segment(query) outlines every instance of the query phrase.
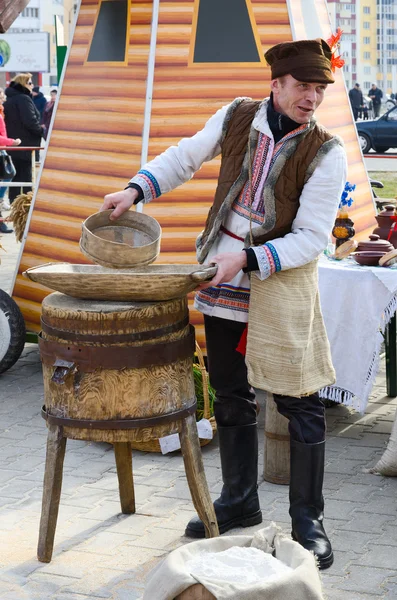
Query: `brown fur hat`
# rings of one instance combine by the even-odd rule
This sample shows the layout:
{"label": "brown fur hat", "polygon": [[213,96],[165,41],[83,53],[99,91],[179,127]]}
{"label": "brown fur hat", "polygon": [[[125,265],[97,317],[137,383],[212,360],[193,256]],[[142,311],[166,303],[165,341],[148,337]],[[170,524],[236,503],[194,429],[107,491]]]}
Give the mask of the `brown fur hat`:
{"label": "brown fur hat", "polygon": [[320,38],[312,40],[301,40],[293,42],[286,42],[278,44],[269,49],[265,54],[265,58],[271,69],[271,78],[275,79],[283,76],[289,74],[299,81],[317,83],[331,84],[335,82],[331,68],[331,62],[332,52],[327,42]]}

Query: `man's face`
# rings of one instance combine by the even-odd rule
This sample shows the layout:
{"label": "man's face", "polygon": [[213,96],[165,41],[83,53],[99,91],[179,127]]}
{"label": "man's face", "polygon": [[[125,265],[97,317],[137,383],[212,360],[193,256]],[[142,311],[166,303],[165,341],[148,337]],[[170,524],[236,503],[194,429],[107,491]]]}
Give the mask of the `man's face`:
{"label": "man's face", "polygon": [[308,123],[313,115],[318,106],[322,103],[327,85],[322,83],[310,83],[298,81],[289,74],[281,78],[272,80],[271,87],[273,94],[275,109],[295,121],[301,124]]}
{"label": "man's face", "polygon": [[372,84],[371,88],[372,90],[376,90],[376,87],[378,87],[374,84]]}

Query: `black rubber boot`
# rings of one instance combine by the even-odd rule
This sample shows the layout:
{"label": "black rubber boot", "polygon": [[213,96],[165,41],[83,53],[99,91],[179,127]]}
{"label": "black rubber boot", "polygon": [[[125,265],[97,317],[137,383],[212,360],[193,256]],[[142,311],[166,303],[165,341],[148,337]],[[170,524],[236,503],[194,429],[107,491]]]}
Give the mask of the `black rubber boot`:
{"label": "black rubber boot", "polygon": [[[257,490],[258,464],[258,448],[257,423],[247,425],[218,428],[223,484],[221,495],[214,503],[220,534],[236,527],[248,527],[262,522],[262,517]],[[187,537],[205,538],[205,530],[203,522],[196,516],[188,523],[185,534]]]}
{"label": "black rubber boot", "polygon": [[331,566],[334,560],[332,548],[323,526],[323,518],[324,502],[322,491],[324,474],[325,442],[310,444],[301,443],[291,440],[291,468],[290,491],[290,513],[292,520],[292,537],[304,547],[315,554],[320,569],[325,569]]}

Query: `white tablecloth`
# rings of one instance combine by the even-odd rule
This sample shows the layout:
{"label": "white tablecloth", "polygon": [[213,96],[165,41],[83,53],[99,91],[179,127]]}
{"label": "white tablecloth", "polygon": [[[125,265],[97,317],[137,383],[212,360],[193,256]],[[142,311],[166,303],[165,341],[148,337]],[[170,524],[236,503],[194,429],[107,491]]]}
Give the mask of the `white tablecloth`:
{"label": "white tablecloth", "polygon": [[322,256],[319,265],[319,285],[322,310],[331,348],[333,362],[336,372],[336,384],[323,389],[320,393],[321,397],[343,403],[360,412],[364,412],[379,365],[379,354],[385,328],[397,309],[397,267],[388,268],[376,267],[365,267],[358,265],[351,258],[340,261],[331,260]]}

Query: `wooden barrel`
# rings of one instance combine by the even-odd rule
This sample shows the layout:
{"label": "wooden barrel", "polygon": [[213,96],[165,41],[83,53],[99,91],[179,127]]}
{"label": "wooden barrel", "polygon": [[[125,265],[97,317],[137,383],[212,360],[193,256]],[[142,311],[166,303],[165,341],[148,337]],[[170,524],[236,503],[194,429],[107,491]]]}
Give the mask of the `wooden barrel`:
{"label": "wooden barrel", "polygon": [[194,348],[194,329],[190,324],[186,297],[162,302],[128,303],[99,302],[76,299],[57,292],[45,297],[42,306],[42,331],[39,343],[43,368],[45,405],[43,415],[47,422],[64,427],[64,437],[96,441],[117,442],[146,441],[181,431],[182,418],[195,413],[196,405],[192,367]]}
{"label": "wooden barrel", "polygon": [[271,393],[267,393],[265,421],[265,436],[264,459],[264,479],[269,482],[279,484],[289,484],[290,478],[290,438],[288,428],[288,419],[278,413],[276,404]]}

